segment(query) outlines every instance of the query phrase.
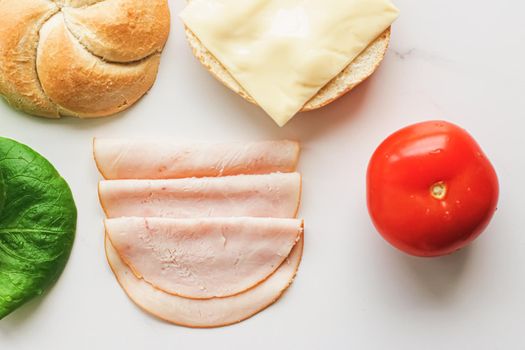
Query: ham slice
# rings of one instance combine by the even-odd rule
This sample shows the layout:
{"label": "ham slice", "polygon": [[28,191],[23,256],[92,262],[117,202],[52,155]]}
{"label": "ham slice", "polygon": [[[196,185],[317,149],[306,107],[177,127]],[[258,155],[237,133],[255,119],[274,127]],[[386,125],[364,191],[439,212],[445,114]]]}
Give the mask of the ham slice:
{"label": "ham slice", "polygon": [[300,200],[301,186],[301,176],[297,173],[274,173],[266,175],[244,175],[209,178],[197,178],[162,180],[113,180],[101,181],[99,185],[99,197],[107,217],[111,218],[127,216],[184,218],[199,217],[263,217],[292,218],[296,216]]}
{"label": "ham slice", "polygon": [[189,219],[127,217],[106,220],[106,234],[121,257],[137,276],[159,289],[171,294],[194,299],[205,299],[235,295],[255,286],[270,276],[283,262],[303,233],[303,220],[268,218],[211,218]]}
{"label": "ham slice", "polygon": [[106,238],[106,253],[108,261],[120,285],[132,301],[145,311],[165,321],[184,326],[202,328],[225,326],[245,320],[277,301],[292,282],[297,272],[302,257],[303,243],[302,239],[295,245],[290,254],[276,271],[266,280],[248,291],[231,297],[202,300],[188,299],[168,294],[155,288],[142,280],[137,278],[129,268],[120,258],[110,241]]}
{"label": "ham slice", "polygon": [[299,144],[291,141],[272,141],[248,143],[179,143],[167,141],[120,139],[98,139],[94,140],[94,157],[100,172],[107,179],[161,179],[195,177],[210,177],[247,174],[265,174],[275,172],[293,172],[296,168],[299,155]]}

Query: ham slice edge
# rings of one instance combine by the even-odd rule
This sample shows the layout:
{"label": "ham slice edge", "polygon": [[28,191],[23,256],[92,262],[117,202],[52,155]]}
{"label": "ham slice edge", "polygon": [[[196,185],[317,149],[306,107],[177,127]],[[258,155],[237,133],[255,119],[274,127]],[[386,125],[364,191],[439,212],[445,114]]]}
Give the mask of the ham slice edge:
{"label": "ham slice edge", "polygon": [[281,265],[303,233],[303,221],[296,219],[257,218],[214,218],[187,219],[127,217],[105,220],[106,233],[122,260],[128,265],[135,275],[159,289],[171,294],[193,299],[208,299],[216,297],[225,297],[241,293],[264,281]]}
{"label": "ham slice edge", "polygon": [[243,217],[263,217],[292,218],[296,217],[300,203],[301,191],[301,176],[297,173],[273,173],[261,175],[242,175],[221,177],[193,178],[161,180],[106,180],[99,183],[99,199],[107,218],[129,216],[186,218],[195,217]]}
{"label": "ham slice edge", "polygon": [[95,138],[93,142],[93,152],[95,161],[100,172],[105,179],[159,179],[201,177],[210,177],[247,174],[265,174],[275,172],[294,172],[297,166],[300,149],[298,142],[288,141],[268,141],[243,143],[239,142],[223,143],[187,143],[162,140]]}
{"label": "ham slice edge", "polygon": [[302,258],[303,246],[303,238],[295,245],[287,259],[283,263],[267,280],[245,292],[231,297],[200,300],[189,299],[168,294],[157,289],[142,280],[138,279],[129,268],[121,259],[106,235],[105,244],[106,256],[111,268],[123,290],[134,303],[146,312],[167,322],[183,326],[195,328],[206,328],[226,326],[237,323],[249,318],[268,307],[279,299],[292,283],[295,277]]}

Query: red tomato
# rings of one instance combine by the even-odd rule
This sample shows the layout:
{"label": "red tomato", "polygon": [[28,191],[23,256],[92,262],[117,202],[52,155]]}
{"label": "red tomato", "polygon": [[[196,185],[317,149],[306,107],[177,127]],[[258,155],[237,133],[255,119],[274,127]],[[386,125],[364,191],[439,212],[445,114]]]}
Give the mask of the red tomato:
{"label": "red tomato", "polygon": [[477,143],[466,131],[455,125],[442,121],[430,121],[413,125],[400,130],[389,137],[380,145],[373,155],[369,164],[367,176],[367,199],[369,212],[375,226],[385,239],[400,250],[412,255],[427,257],[446,255],[464,247],[472,241],[486,228],[496,209],[499,191],[497,175],[493,167]]}

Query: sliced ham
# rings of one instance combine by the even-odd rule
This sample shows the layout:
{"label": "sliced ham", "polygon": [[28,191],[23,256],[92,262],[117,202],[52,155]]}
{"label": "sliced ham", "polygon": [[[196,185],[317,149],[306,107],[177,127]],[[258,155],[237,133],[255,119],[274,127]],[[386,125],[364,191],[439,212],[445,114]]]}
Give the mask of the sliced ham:
{"label": "sliced ham", "polygon": [[289,286],[293,281],[300,263],[304,244],[302,239],[295,245],[287,259],[281,265],[268,279],[248,291],[231,297],[202,300],[187,299],[162,292],[142,280],[137,278],[129,268],[120,258],[110,241],[106,238],[106,253],[108,261],[120,285],[132,301],[147,312],[165,321],[184,326],[203,328],[225,326],[239,322],[252,316],[275,302]]}
{"label": "sliced ham", "polygon": [[165,180],[113,180],[101,181],[99,185],[99,197],[107,217],[111,218],[127,216],[184,218],[199,217],[261,217],[294,218],[297,212],[300,200],[301,186],[301,176],[297,173],[274,173],[266,175],[244,175],[208,178],[196,178]]}
{"label": "sliced ham", "polygon": [[253,287],[270,276],[283,262],[303,233],[303,220],[268,218],[211,218],[189,219],[127,217],[106,220],[106,232],[112,244],[137,277],[168,293],[194,299],[205,299],[235,295]]}
{"label": "sliced ham", "polygon": [[94,140],[94,156],[99,170],[106,179],[161,179],[195,177],[209,177],[248,174],[263,174],[275,172],[293,172],[296,168],[299,155],[299,144],[291,141],[272,141],[248,143],[179,143],[168,141],[121,139],[98,139]]}

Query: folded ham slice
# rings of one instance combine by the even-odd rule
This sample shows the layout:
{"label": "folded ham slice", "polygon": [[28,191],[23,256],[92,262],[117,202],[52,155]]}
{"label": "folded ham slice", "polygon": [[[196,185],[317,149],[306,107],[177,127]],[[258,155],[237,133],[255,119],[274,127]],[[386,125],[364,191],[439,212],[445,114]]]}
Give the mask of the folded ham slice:
{"label": "folded ham slice", "polygon": [[120,258],[110,241],[106,238],[106,255],[109,263],[120,285],[131,300],[145,311],[168,322],[188,327],[205,328],[225,326],[242,321],[256,314],[275,302],[291,284],[297,272],[302,257],[303,243],[302,239],[295,245],[290,254],[275,272],[266,280],[248,291],[231,297],[202,300],[189,299],[168,294],[155,288],[142,280],[137,278],[129,268]]}
{"label": "folded ham slice", "polygon": [[246,175],[206,178],[196,178],[165,180],[113,180],[101,181],[99,185],[99,195],[101,204],[108,218],[128,216],[185,218],[198,217],[261,217],[294,218],[297,212],[300,200],[301,186],[301,176],[297,173],[274,173],[266,175]]}
{"label": "folded ham slice", "polygon": [[303,233],[303,220],[268,218],[211,218],[189,219],[127,217],[105,220],[106,234],[124,262],[131,268],[137,277],[168,293],[194,299],[205,299],[235,295],[253,287],[267,278],[281,265]]}
{"label": "folded ham slice", "polygon": [[299,144],[291,141],[271,141],[248,143],[178,143],[167,141],[121,139],[98,139],[94,140],[94,157],[100,172],[107,179],[161,179],[195,177],[209,177],[248,174],[265,174],[275,172],[293,172],[296,168],[299,155]]}

